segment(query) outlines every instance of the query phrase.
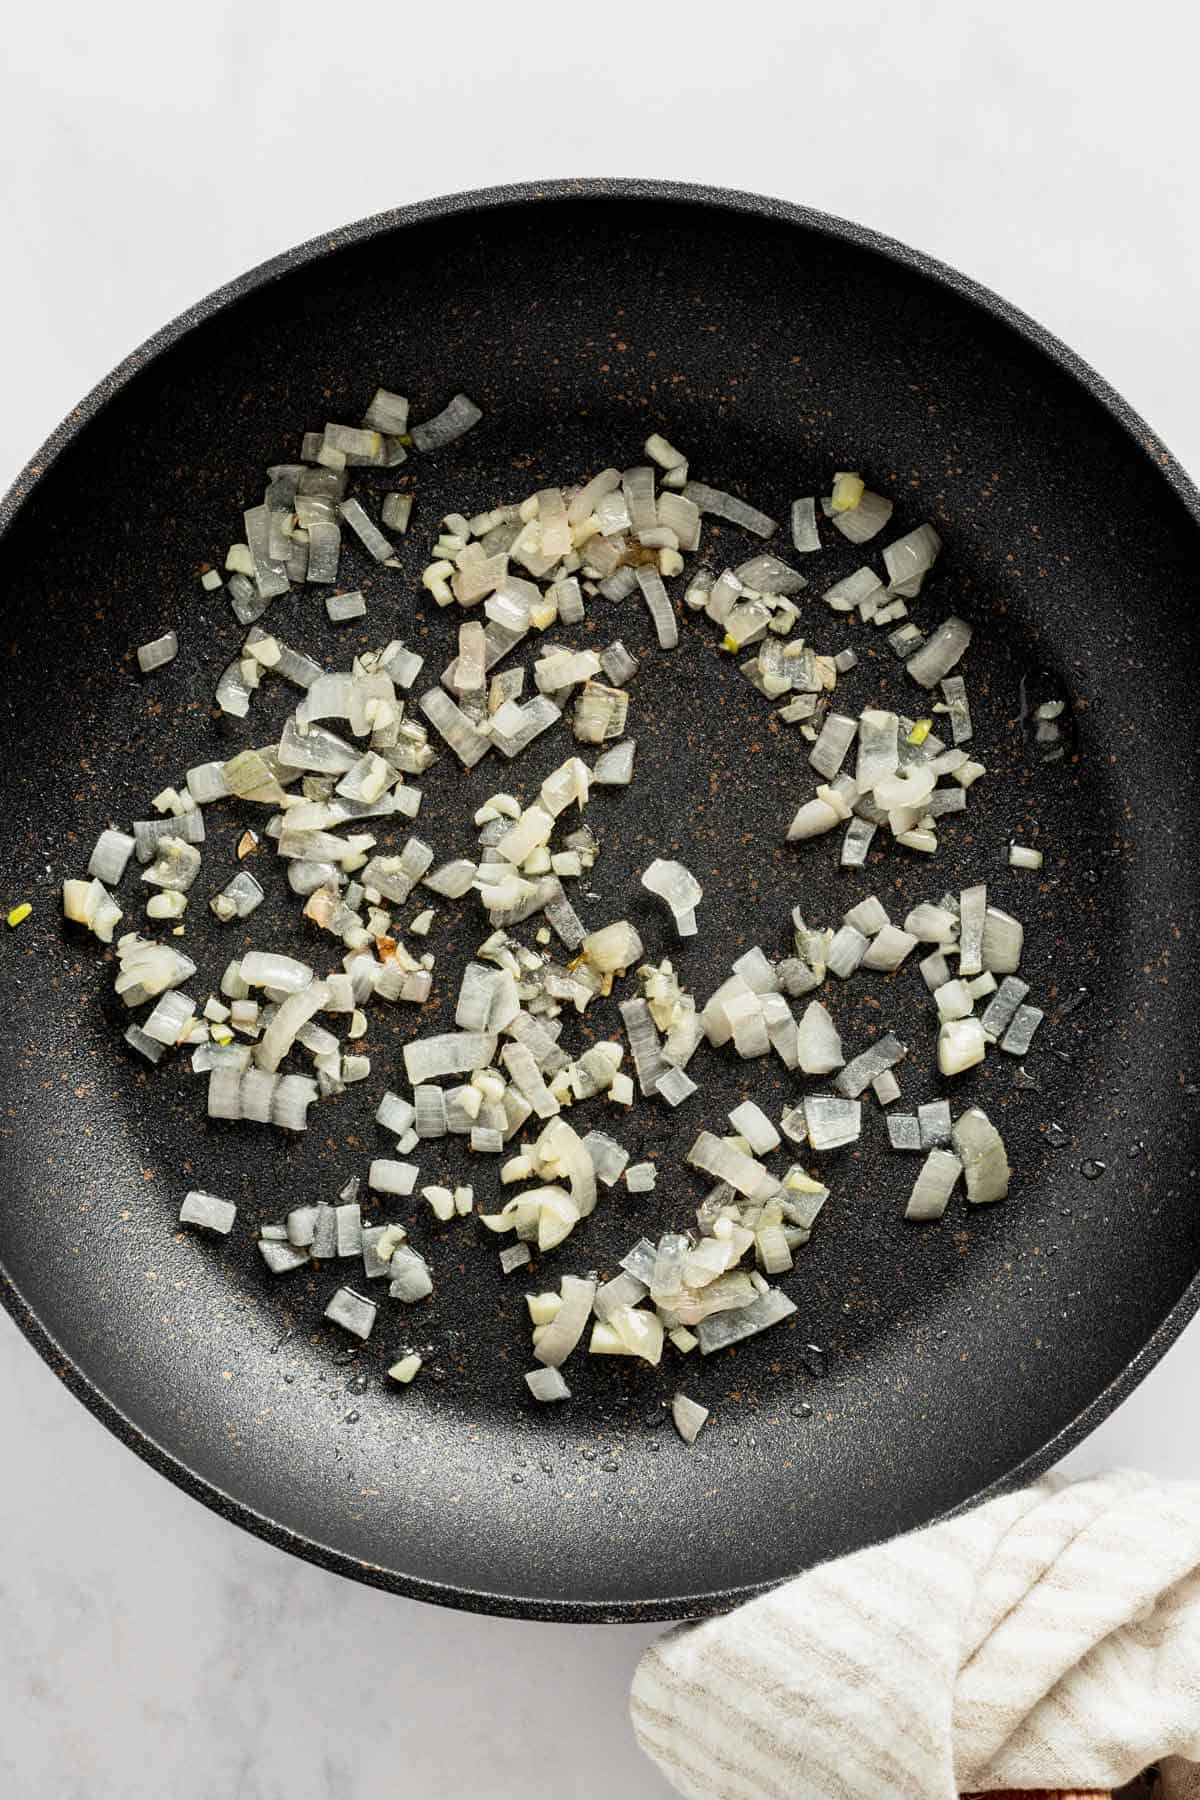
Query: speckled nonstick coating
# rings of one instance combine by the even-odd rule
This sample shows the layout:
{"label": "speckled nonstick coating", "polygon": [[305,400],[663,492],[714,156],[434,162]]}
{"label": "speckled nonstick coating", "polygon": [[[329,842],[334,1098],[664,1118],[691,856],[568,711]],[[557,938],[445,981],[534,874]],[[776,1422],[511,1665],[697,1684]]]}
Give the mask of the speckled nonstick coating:
{"label": "speckled nonstick coating", "polygon": [[[647,183],[594,181],[456,197],[373,219],[265,265],[169,326],[80,406],[24,474],[2,509],[7,667],[0,720],[5,796],[4,905],[30,898],[34,917],[0,939],[4,1302],[37,1348],[92,1410],[156,1467],[229,1518],[322,1565],[411,1596],[524,1616],[595,1621],[696,1615],[1044,1467],[1130,1390],[1196,1308],[1196,804],[1197,495],[1147,429],[1059,344],[964,279],[857,228],[774,201]],[[645,1367],[576,1356],[570,1405],[537,1409],[526,1395],[525,1276],[500,1277],[495,1242],[473,1221],[415,1224],[438,1283],[427,1308],[386,1306],[361,1354],[320,1313],[349,1266],[272,1279],[253,1248],[251,1224],[333,1190],[387,1146],[371,1115],[407,1034],[446,1026],[464,954],[482,933],[470,905],[440,903],[434,1006],[370,1010],[371,1081],[315,1108],[306,1138],[204,1122],[205,1084],[179,1060],[154,1072],[122,1047],[110,956],[60,923],[58,882],[82,871],[99,827],[126,823],[191,763],[273,738],[292,690],[266,690],[245,726],[213,719],[211,685],[241,637],[223,596],[201,593],[196,570],[225,551],[270,462],[292,457],[302,429],[357,416],[378,382],[407,391],[420,418],[461,386],[485,408],[485,423],[455,448],[409,465],[418,495],[401,574],[373,569],[348,545],[342,575],[368,592],[368,618],[334,629],[313,590],[276,603],[270,626],[320,658],[404,635],[440,670],[457,621],[419,598],[415,580],[438,518],[636,459],[647,430],[660,427],[691,454],[693,472],[777,514],[848,466],[897,499],[896,527],[934,519],[946,547],[915,618],[962,611],[978,628],[966,665],[985,780],[931,862],[888,848],[862,874],[838,871],[835,840],[787,847],[786,821],[813,784],[806,749],[718,653],[715,629],[686,615],[678,654],[657,654],[641,602],[591,604],[587,625],[554,636],[599,645],[618,635],[645,661],[631,689],[638,781],[588,808],[604,848],[581,912],[591,926],[628,913],[704,997],[743,946],[786,952],[790,906],[823,921],[874,889],[900,918],[911,902],[979,878],[1027,923],[1025,975],[1048,1015],[1021,1092],[1002,1054],[953,1086],[1001,1124],[1017,1171],[1009,1203],[914,1229],[901,1216],[919,1159],[890,1153],[874,1101],[860,1148],[823,1159],[833,1197],[787,1286],[797,1319],[736,1352]],[[703,1185],[680,1167],[690,1138],[744,1095],[783,1097],[775,1069],[703,1050],[692,1067],[703,1092],[675,1114],[643,1103],[614,1130],[662,1171],[653,1195],[614,1193],[532,1279],[613,1263],[637,1234],[685,1222]],[[245,813],[216,808],[187,936],[202,1000],[235,950],[273,943],[333,965],[333,942],[300,925],[278,868],[250,929],[210,925],[203,900],[229,874]],[[932,1009],[914,967],[828,987],[850,1051],[891,1026],[911,1041],[902,1105],[935,1096]],[[429,777],[419,827],[443,857],[470,850],[463,795],[532,786],[570,747],[553,732],[510,769],[489,759],[465,780],[447,756]],[[881,637],[810,603],[804,625],[820,648],[861,654],[838,696],[854,712],[876,695],[918,705]],[[1075,702],[1078,757],[1050,769],[1031,760],[1019,721],[1019,682],[1034,668],[1065,682]],[[653,854],[678,854],[705,882],[701,936],[683,948],[630,884]],[[229,1195],[241,1209],[231,1242],[178,1233],[175,1213],[189,1185]],[[661,1414],[677,1384],[714,1410],[690,1453]],[[172,667],[140,679],[131,651],[170,625],[182,642]],[[389,1391],[384,1368],[410,1342],[428,1362],[410,1391]],[[1035,835],[1047,853],[1041,876],[1006,868],[1005,841]],[[863,559],[833,545],[804,566],[819,589]],[[425,1181],[462,1167],[436,1145],[420,1156]],[[120,888],[130,927],[143,919],[136,869]],[[725,530],[713,554],[738,561],[755,543]],[[588,1012],[583,1037],[616,1029],[612,1006]],[[576,1119],[614,1126],[595,1103]]]}

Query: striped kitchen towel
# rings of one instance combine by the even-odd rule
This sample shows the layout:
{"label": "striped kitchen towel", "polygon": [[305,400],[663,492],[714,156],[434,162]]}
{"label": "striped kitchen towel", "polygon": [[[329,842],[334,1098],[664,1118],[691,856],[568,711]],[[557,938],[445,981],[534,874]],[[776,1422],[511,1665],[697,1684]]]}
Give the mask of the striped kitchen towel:
{"label": "striped kitchen towel", "polygon": [[824,1565],[721,1618],[677,1628],[644,1654],[633,1683],[631,1709],[637,1739],[680,1793],[701,1800],[950,1800],[967,1791],[1035,1789],[1110,1790],[1158,1762],[1167,1800],[1200,1800],[1200,1581],[1200,1484],[1170,1484],[1124,1470],[1070,1485],[1054,1477],[926,1529]]}

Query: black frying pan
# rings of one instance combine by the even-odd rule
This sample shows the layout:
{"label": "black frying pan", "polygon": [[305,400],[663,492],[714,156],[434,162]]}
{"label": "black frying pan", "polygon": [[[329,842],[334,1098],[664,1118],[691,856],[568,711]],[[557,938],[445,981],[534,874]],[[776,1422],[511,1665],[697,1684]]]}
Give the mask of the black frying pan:
{"label": "black frying pan", "polygon": [[[244,1526],[321,1564],[410,1595],[499,1612],[582,1620],[693,1615],[1043,1468],[1100,1419],[1155,1361],[1197,1306],[1195,913],[1200,859],[1195,805],[1198,496],[1145,426],[1059,344],[965,279],[859,229],[773,201],[653,184],[593,181],[458,197],[371,220],[263,266],[167,328],[79,407],[21,478],[1,510],[8,665],[0,727],[5,775],[5,904],[33,900],[29,923],[3,935],[3,1298],[31,1341],[98,1416],[173,1480]],[[438,517],[637,458],[646,431],[660,427],[691,454],[693,472],[785,517],[789,499],[857,466],[897,500],[897,527],[934,518],[947,546],[917,616],[962,611],[978,625],[967,668],[986,780],[932,866],[905,852],[876,852],[862,877],[838,871],[832,845],[785,847],[786,820],[812,784],[802,738],[770,729],[769,710],[719,655],[711,626],[688,619],[677,655],[657,656],[640,604],[591,610],[596,632],[647,655],[633,695],[640,780],[589,811],[605,839],[587,922],[630,913],[703,995],[748,943],[784,954],[790,905],[823,920],[875,889],[893,910],[978,878],[1027,922],[1026,974],[1048,1016],[1021,1085],[1001,1055],[955,1086],[998,1119],[1018,1172],[1009,1204],[914,1229],[900,1218],[917,1161],[887,1152],[877,1111],[859,1149],[826,1160],[835,1197],[789,1279],[798,1319],[736,1352],[653,1371],[578,1356],[570,1406],[538,1409],[526,1398],[522,1277],[503,1280],[475,1222],[426,1229],[438,1292],[419,1318],[394,1306],[360,1355],[320,1316],[337,1270],[272,1280],[252,1247],[250,1223],[331,1191],[379,1150],[371,1110],[415,1021],[411,1008],[371,1013],[372,1081],[319,1108],[303,1141],[204,1123],[204,1083],[180,1065],[152,1072],[123,1049],[110,960],[59,922],[58,881],[82,871],[98,828],[145,814],[148,797],[192,763],[273,737],[285,697],[267,698],[244,727],[213,719],[206,697],[240,637],[223,598],[202,594],[194,572],[224,551],[269,462],[292,457],[301,429],[356,417],[378,382],[407,391],[419,418],[461,386],[486,408],[482,427],[422,466],[403,579],[345,556],[372,603],[365,630],[330,628],[313,593],[279,602],[271,626],[320,657],[405,634],[441,668],[454,622],[423,602],[414,582]],[[704,1053],[701,1096],[674,1116],[643,1104],[622,1134],[663,1169],[654,1195],[611,1198],[534,1279],[591,1264],[606,1272],[635,1235],[684,1221],[702,1185],[679,1167],[690,1136],[745,1094],[784,1093],[763,1068]],[[883,1023],[911,1038],[905,1101],[935,1097],[929,1005],[914,969],[840,988],[831,1002],[852,1048]],[[630,882],[653,854],[679,854],[706,882],[701,938],[677,952],[651,904],[630,903]],[[271,900],[244,930],[196,930],[200,999],[243,943],[294,947],[301,929],[275,869]],[[871,627],[842,626],[814,602],[811,634],[823,649],[859,648],[848,701],[905,691]],[[1025,694],[1069,693],[1073,754],[1049,767],[1031,755],[1020,715]],[[428,781],[422,828],[442,854],[463,852],[461,778],[446,758]],[[241,1226],[227,1245],[176,1234],[175,1211],[189,1185],[237,1199]],[[426,1030],[444,1026],[475,921],[446,905],[432,942],[443,964]],[[677,1383],[714,1410],[690,1454],[659,1421]],[[211,827],[201,892],[223,881],[243,820],[228,813]],[[183,644],[176,664],[143,682],[130,650],[174,624]],[[408,1393],[389,1392],[382,1370],[410,1340],[427,1349],[427,1369]],[[565,753],[552,733],[507,773],[532,784]],[[1040,832],[1042,877],[1007,871],[1004,845]],[[831,580],[862,560],[848,545],[820,559]],[[499,784],[489,758],[465,784],[481,799]],[[729,561],[755,547],[727,531]]]}

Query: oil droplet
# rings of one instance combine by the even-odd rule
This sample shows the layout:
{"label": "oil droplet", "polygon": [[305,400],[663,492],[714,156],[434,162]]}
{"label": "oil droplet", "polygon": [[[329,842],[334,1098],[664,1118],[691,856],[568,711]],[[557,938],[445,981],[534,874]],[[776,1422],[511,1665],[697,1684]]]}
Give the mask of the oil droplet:
{"label": "oil droplet", "polygon": [[1107,1165],[1102,1161],[1095,1159],[1087,1159],[1081,1165],[1081,1173],[1089,1180],[1097,1179],[1105,1173]]}
{"label": "oil droplet", "polygon": [[1051,1122],[1047,1128],[1045,1135],[1048,1143],[1053,1147],[1058,1148],[1064,1146],[1068,1141],[1068,1134],[1063,1126],[1057,1122]]}
{"label": "oil droplet", "polygon": [[524,1484],[525,1479],[524,1475],[518,1472],[514,1472],[510,1477],[511,1483],[519,1486]]}
{"label": "oil droplet", "polygon": [[580,1456],[585,1460],[591,1462],[596,1460],[596,1451],[588,1445],[580,1449]]}
{"label": "oil droplet", "polygon": [[618,1472],[619,1464],[615,1458],[609,1458],[600,1464],[602,1471],[610,1474]]}
{"label": "oil droplet", "polygon": [[802,1402],[792,1407],[791,1412],[794,1417],[807,1419],[812,1417],[813,1412],[813,1408],[809,1402]]}
{"label": "oil droplet", "polygon": [[353,1424],[359,1422],[360,1416],[359,1412],[355,1411],[351,1411],[345,1415],[344,1423]]}

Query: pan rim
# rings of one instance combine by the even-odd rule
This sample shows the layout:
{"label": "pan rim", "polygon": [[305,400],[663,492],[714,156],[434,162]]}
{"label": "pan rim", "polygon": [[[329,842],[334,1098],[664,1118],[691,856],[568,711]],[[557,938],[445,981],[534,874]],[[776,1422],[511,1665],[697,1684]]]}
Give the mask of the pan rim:
{"label": "pan rim", "polygon": [[[0,543],[37,485],[106,404],[188,332],[279,277],[328,255],[398,229],[495,208],[588,199],[647,200],[738,213],[780,222],[865,250],[937,284],[1006,326],[1084,389],[1166,484],[1195,526],[1200,527],[1200,492],[1156,433],[1092,367],[1053,334],[996,293],[951,266],[870,228],[796,203],[733,189],[665,180],[600,176],[527,182],[463,191],[376,213],[287,249],[215,289],[155,332],[88,392],[36,451],[0,500]],[[222,1517],[275,1546],[320,1567],[410,1599],[496,1616],[559,1623],[646,1623],[710,1617],[779,1584],[767,1581],[649,1600],[555,1599],[456,1587],[362,1561],[280,1524],[193,1470],[132,1420],[63,1349],[23,1296],[0,1259],[0,1303],[47,1365],[102,1424],[160,1474]],[[1041,1474],[1093,1431],[1145,1378],[1200,1309],[1200,1273],[1191,1281],[1122,1371],[1067,1424],[1005,1474],[938,1519],[952,1516]]]}

